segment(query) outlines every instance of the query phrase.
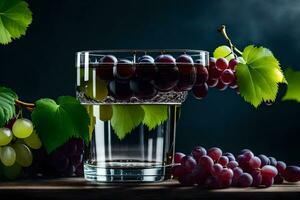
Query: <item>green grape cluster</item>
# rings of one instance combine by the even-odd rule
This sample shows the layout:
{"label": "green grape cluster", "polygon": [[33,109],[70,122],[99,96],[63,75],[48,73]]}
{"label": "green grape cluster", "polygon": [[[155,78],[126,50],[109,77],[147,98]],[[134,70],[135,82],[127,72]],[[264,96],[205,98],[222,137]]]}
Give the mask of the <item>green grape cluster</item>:
{"label": "green grape cluster", "polygon": [[21,173],[23,167],[29,167],[32,163],[33,159],[32,150],[30,149],[37,149],[41,148],[42,144],[40,139],[34,130],[33,123],[28,119],[22,118],[17,119],[12,119],[10,123],[4,127],[0,128],[0,173],[6,178],[10,179],[14,179],[18,177]]}

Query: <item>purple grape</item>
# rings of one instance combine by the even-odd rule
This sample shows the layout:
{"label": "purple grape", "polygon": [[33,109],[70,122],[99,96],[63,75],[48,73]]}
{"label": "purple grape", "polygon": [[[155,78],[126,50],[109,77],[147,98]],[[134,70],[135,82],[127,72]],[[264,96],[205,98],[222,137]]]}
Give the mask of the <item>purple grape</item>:
{"label": "purple grape", "polygon": [[186,156],[186,155],[180,152],[176,152],[178,153],[175,153],[174,158],[174,163],[181,163],[182,158]]}
{"label": "purple grape", "polygon": [[204,170],[209,171],[209,173],[212,169],[212,167],[214,163],[212,159],[210,159],[212,158],[206,155],[205,155],[201,157],[198,162],[200,166],[202,166]]}
{"label": "purple grape", "polygon": [[103,80],[113,80],[114,78],[113,69],[117,62],[117,58],[115,56],[111,55],[107,55],[101,58],[103,59],[100,60],[100,64],[98,68],[96,68],[96,73],[99,78]]}
{"label": "purple grape", "polygon": [[204,184],[205,187],[211,189],[216,189],[220,188],[219,179],[218,181],[217,177],[211,176],[209,176],[206,180]]}
{"label": "purple grape", "polygon": [[277,184],[282,184],[284,181],[284,179],[281,174],[277,174],[274,179],[274,183]]}
{"label": "purple grape", "polygon": [[247,152],[251,152],[252,154],[252,151],[248,149],[244,149],[240,151],[240,155],[242,155]]}
{"label": "purple grape", "polygon": [[193,174],[195,178],[196,184],[200,185],[198,186],[203,186],[206,180],[209,175],[209,172],[205,170],[200,166],[198,166],[200,165],[196,166],[192,173],[193,173]]}
{"label": "purple grape", "polygon": [[186,168],[188,172],[192,172],[195,167],[196,167],[197,163],[193,157],[191,156],[187,156],[183,157],[181,161],[181,165]]}
{"label": "purple grape", "polygon": [[230,161],[227,165],[228,168],[233,169],[239,166],[238,162],[236,161]]}
{"label": "purple grape", "polygon": [[283,174],[284,179],[289,182],[295,182],[300,181],[300,167],[296,166],[290,166],[286,167],[286,168]]}
{"label": "purple grape", "polygon": [[133,79],[135,80],[130,80],[130,87],[134,94],[138,99],[143,100],[151,99],[156,96],[158,92],[155,88],[150,82],[137,79]]}
{"label": "purple grape", "polygon": [[227,156],[230,162],[231,161],[235,161],[235,156],[231,153],[227,152],[222,154],[224,155],[222,156]]}
{"label": "purple grape", "polygon": [[217,163],[218,164],[214,164],[212,167],[210,173],[211,171],[211,175],[215,176],[219,176],[221,173],[223,169],[223,166],[222,165]]}
{"label": "purple grape", "polygon": [[207,154],[206,149],[203,147],[199,146],[195,148],[194,148],[191,153],[192,155],[195,159],[197,161],[201,158],[199,157],[203,157],[202,156]]}
{"label": "purple grape", "polygon": [[196,69],[194,66],[193,60],[189,55],[185,54],[179,56],[176,60],[179,71],[179,80],[177,84],[176,89],[178,91],[184,91],[191,90],[196,81]]}
{"label": "purple grape", "polygon": [[222,155],[222,150],[220,148],[214,147],[212,148],[210,148],[207,153],[208,156],[212,158],[213,162],[214,161],[220,160],[219,159]]}
{"label": "purple grape", "polygon": [[260,157],[261,163],[261,167],[265,166],[266,165],[270,165],[270,161],[268,157],[262,154],[258,155],[259,159]]}
{"label": "purple grape", "polygon": [[276,167],[277,163],[277,160],[273,157],[269,157],[270,162],[270,166],[271,165]]}
{"label": "purple grape", "polygon": [[238,181],[240,176],[243,174],[243,170],[239,167],[237,167],[233,169],[233,175],[232,184],[236,186],[238,185]]}
{"label": "purple grape", "polygon": [[119,60],[116,66],[116,77],[120,79],[127,79],[131,78],[134,74],[135,70],[135,68],[133,64],[130,60],[124,59],[120,59],[122,60]]}
{"label": "purple grape", "polygon": [[277,161],[277,163],[276,167],[279,173],[283,174],[286,168],[286,164],[282,161]]}
{"label": "purple grape", "polygon": [[251,173],[253,180],[252,186],[257,187],[260,185],[261,185],[262,181],[262,176],[259,170],[255,170]]}
{"label": "purple grape", "polygon": [[226,165],[230,162],[229,161],[228,157],[224,156],[221,156],[218,161],[218,163],[222,165],[223,166],[228,166]]}
{"label": "purple grape", "polygon": [[139,62],[135,70],[136,75],[138,79],[145,81],[150,81],[154,79],[157,71],[157,69],[154,63],[154,59],[151,56],[145,55],[141,57],[140,57],[138,61]]}
{"label": "purple grape", "polygon": [[223,168],[221,172],[218,177],[220,181],[225,182],[232,179],[234,175],[232,170],[227,168]]}
{"label": "purple grape", "polygon": [[195,184],[195,178],[193,174],[192,173],[188,173],[188,174],[182,176],[178,178],[178,180],[182,185],[187,186],[191,186]]}
{"label": "purple grape", "polygon": [[250,159],[254,157],[254,154],[250,151],[246,151],[248,152],[243,153],[244,158],[247,162],[251,160]]}
{"label": "purple grape", "polygon": [[130,87],[129,81],[125,81],[116,80],[109,82],[109,89],[112,96],[118,100],[129,100],[133,95],[133,93]]}
{"label": "purple grape", "polygon": [[244,173],[239,177],[238,182],[239,186],[244,187],[250,187],[252,185],[253,181],[253,180],[252,176],[248,173]]}
{"label": "purple grape", "polygon": [[260,158],[255,156],[253,157],[249,160],[249,165],[252,169],[256,169],[260,167],[261,165],[261,160],[259,159]]}

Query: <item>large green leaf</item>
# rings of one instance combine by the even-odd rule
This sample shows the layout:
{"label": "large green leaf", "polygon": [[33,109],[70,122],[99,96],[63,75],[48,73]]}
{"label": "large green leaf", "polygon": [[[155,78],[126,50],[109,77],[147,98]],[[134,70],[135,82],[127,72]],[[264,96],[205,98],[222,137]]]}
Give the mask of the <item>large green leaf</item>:
{"label": "large green leaf", "polygon": [[15,101],[18,97],[16,93],[11,90],[11,89],[3,87],[0,87],[0,128],[12,118],[15,116]]}
{"label": "large green leaf", "polygon": [[243,58],[245,62],[238,64],[236,71],[237,78],[237,82],[241,96],[248,102],[256,107],[264,101],[274,101],[276,97],[278,90],[278,83],[286,82],[280,67],[279,63],[270,50],[262,47],[257,47],[250,45],[245,48],[243,52]]}
{"label": "large green leaf", "polygon": [[87,143],[89,139],[89,117],[85,108],[75,98],[67,96],[63,96],[58,98],[57,103],[51,99],[41,99],[36,102],[36,106],[32,113],[32,120],[39,136],[48,153],[52,152],[54,150],[66,142],[72,137],[83,138]]}
{"label": "large green leaf", "polygon": [[31,24],[32,20],[32,14],[26,2],[21,0],[1,0],[0,3],[0,43],[3,44],[7,44],[11,42],[13,38],[14,39],[20,38],[21,36],[25,34],[27,27]]}
{"label": "large green leaf", "polygon": [[154,129],[157,126],[161,124],[168,119],[168,106],[166,105],[142,105],[143,111],[144,109],[145,115],[143,121],[143,122],[149,129],[150,130]]}
{"label": "large green leaf", "polygon": [[140,105],[114,105],[112,106],[113,110],[113,115],[111,120],[111,124],[114,131],[120,140],[122,139],[135,128],[143,122],[144,116],[144,112]]}
{"label": "large green leaf", "polygon": [[285,77],[287,80],[288,84],[286,93],[282,99],[283,100],[294,100],[298,102],[300,102],[300,71],[296,71],[291,68],[288,68],[285,72]]}

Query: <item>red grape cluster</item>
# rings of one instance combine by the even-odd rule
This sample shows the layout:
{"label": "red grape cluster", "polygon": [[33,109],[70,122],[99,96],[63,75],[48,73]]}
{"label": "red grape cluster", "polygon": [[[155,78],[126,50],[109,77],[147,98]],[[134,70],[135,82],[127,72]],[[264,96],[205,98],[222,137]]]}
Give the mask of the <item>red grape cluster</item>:
{"label": "red grape cluster", "polygon": [[197,84],[195,86],[193,89],[193,93],[196,98],[201,99],[205,97],[207,95],[209,87],[213,88],[214,87],[222,91],[227,89],[229,87],[233,89],[237,89],[237,83],[235,73],[235,69],[238,63],[238,61],[236,58],[232,59],[228,62],[225,58],[220,58],[216,59],[211,57],[210,60],[209,65],[207,69],[201,69],[202,73],[205,78]]}
{"label": "red grape cluster", "polygon": [[262,154],[255,156],[250,150],[246,149],[242,150],[240,155],[236,158],[232,153],[222,153],[221,148],[213,147],[206,151],[206,149],[202,147],[197,147],[192,150],[191,155],[186,155],[182,153],[176,153],[174,157],[174,161],[176,165],[172,168],[173,177],[178,179],[179,182],[183,185],[193,185],[197,184],[198,186],[212,189],[223,188],[227,188],[231,186],[242,187],[269,187],[274,184],[280,184],[284,182],[284,180],[290,182],[295,182],[300,181],[300,167],[294,166],[290,166],[286,167],[286,164],[282,161],[278,161],[273,157],[268,157]]}

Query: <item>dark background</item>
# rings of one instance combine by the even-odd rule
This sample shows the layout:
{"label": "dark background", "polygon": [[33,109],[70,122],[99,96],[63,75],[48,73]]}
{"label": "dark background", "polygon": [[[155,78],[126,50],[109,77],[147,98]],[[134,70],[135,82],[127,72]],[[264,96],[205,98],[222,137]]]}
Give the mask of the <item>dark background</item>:
{"label": "dark background", "polygon": [[[277,58],[281,61],[283,68],[290,66],[300,69],[299,63],[300,33],[299,21],[300,17],[300,1],[292,0],[254,0],[244,1],[240,0],[178,1],[172,0],[150,1],[126,1],[64,0],[28,1],[33,14],[33,22],[27,32],[26,36],[6,46],[0,46],[0,84],[14,89],[24,101],[33,101],[42,97],[55,98],[60,95],[75,95],[74,85],[75,81],[75,59],[74,52],[81,50],[98,49],[139,48],[179,48],[202,49],[212,51],[219,45],[225,42],[223,38],[216,30],[221,24],[227,24],[231,37],[240,49],[249,44],[262,45],[271,49]],[[232,90],[227,90],[223,92],[211,89],[207,98],[201,101],[190,98],[184,103],[180,122],[178,126],[177,149],[184,152],[189,152],[194,145],[202,145],[206,147],[219,146],[228,151],[237,152],[243,148],[251,148],[256,153],[264,153],[300,166],[299,145],[300,135],[300,104],[293,102],[279,102],[286,89],[281,86],[277,102],[272,106],[261,105],[257,110],[248,104]]]}

